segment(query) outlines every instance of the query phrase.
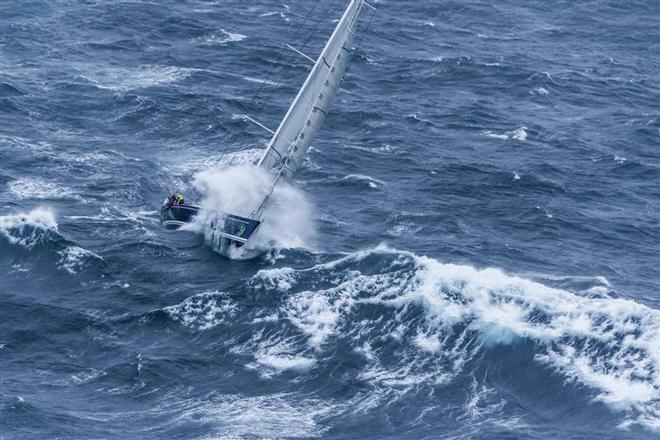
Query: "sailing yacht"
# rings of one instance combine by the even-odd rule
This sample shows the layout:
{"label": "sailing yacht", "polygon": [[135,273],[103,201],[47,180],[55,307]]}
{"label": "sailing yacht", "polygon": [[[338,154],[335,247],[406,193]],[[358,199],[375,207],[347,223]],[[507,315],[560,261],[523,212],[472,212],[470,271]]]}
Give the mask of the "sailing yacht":
{"label": "sailing yacht", "polygon": [[[272,132],[272,136],[264,153],[256,165],[273,177],[270,188],[258,205],[252,207],[247,216],[225,213],[221,225],[214,225],[216,236],[220,237],[224,246],[235,245],[239,247],[246,243],[264,220],[264,214],[274,190],[282,179],[291,175],[300,165],[311,144],[326,118],[340,84],[346,71],[351,52],[359,16],[364,5],[375,9],[363,0],[350,0],[342,16],[327,43],[316,61],[289,45],[292,50],[315,63],[276,131]],[[177,229],[187,223],[192,222],[201,208],[195,205],[171,203],[167,200],[161,210],[161,222],[167,229]],[[264,127],[250,118],[246,118]]]}

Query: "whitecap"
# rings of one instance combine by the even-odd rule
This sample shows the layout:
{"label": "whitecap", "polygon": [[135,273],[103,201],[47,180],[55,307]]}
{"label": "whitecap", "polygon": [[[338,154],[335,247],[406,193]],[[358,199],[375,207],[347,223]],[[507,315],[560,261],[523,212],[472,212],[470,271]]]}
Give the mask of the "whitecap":
{"label": "whitecap", "polygon": [[350,174],[345,176],[340,180],[348,181],[361,182],[365,182],[371,188],[375,189],[381,186],[385,186],[385,182],[374,178],[370,176],[359,174]]}
{"label": "whitecap", "polygon": [[224,29],[220,29],[221,35],[213,34],[204,38],[207,43],[222,45],[229,43],[238,42],[242,41],[247,38],[247,36],[239,33],[235,33],[227,31]]}
{"label": "whitecap", "polygon": [[259,270],[252,278],[251,283],[254,287],[255,284],[264,286],[264,283],[267,287],[274,288],[280,291],[288,291],[293,285],[295,283],[294,270],[290,268],[276,268],[274,269],[265,269]]}
{"label": "whitecap", "polygon": [[281,84],[279,83],[271,80],[252,77],[246,76],[241,77],[246,81],[260,84],[264,84],[272,86],[278,86]]}
{"label": "whitecap", "polygon": [[51,232],[58,233],[58,225],[52,210],[41,208],[37,208],[28,213],[23,213],[0,216],[0,233],[12,244],[22,246],[29,249],[46,239],[44,234]]}
{"label": "whitecap", "polygon": [[495,133],[491,131],[484,131],[483,134],[489,137],[505,140],[513,139],[519,141],[526,141],[528,135],[526,131],[526,127],[520,127],[520,128],[510,131],[503,133]]}
{"label": "whitecap", "polygon": [[125,67],[105,66],[96,65],[92,66],[82,66],[78,68],[82,70],[81,77],[91,82],[98,88],[116,91],[128,91],[134,89],[153,87],[176,82],[187,78],[193,71],[193,69],[173,66],[143,65],[133,68]]}
{"label": "whitecap", "polygon": [[416,345],[422,350],[426,351],[430,353],[435,353],[439,351],[442,347],[441,342],[437,335],[421,333],[418,333],[415,339]]}
{"label": "whitecap", "polygon": [[29,178],[23,178],[9,182],[8,187],[9,191],[18,199],[69,199],[82,200],[80,196],[76,195],[72,190],[62,185],[37,179]]}
{"label": "whitecap", "polygon": [[266,354],[264,355],[257,356],[257,362],[262,365],[275,370],[282,371],[292,370],[297,371],[303,371],[308,370],[314,366],[317,361],[313,358],[299,356]]}
{"label": "whitecap", "polygon": [[421,230],[423,227],[412,222],[404,222],[406,221],[399,223],[392,227],[387,230],[387,232],[389,235],[397,237],[402,236],[411,236],[415,234]]}
{"label": "whitecap", "polygon": [[323,291],[319,292],[306,291],[295,295],[288,300],[284,312],[290,321],[305,333],[310,336],[308,342],[311,347],[319,349],[334,332],[337,324],[341,316],[346,310],[350,309],[352,301],[351,292],[347,290],[344,292],[339,291],[339,297],[335,298],[331,301]]}
{"label": "whitecap", "polygon": [[265,439],[281,438],[284,432],[287,438],[319,438],[325,429],[319,427],[316,420],[323,417],[329,417],[335,411],[333,405],[317,400],[312,400],[307,397],[281,393],[261,396],[252,396],[244,394],[221,394],[209,401],[197,401],[188,404],[189,409],[179,413],[178,418],[192,422],[196,425],[202,423],[207,432],[213,433],[207,438],[248,439],[256,438]]}
{"label": "whitecap", "polygon": [[488,137],[505,140],[507,140],[510,138],[508,134],[497,134],[490,131],[485,131],[482,133]]}
{"label": "whitecap", "polygon": [[224,322],[228,318],[233,317],[237,312],[238,308],[225,293],[215,291],[198,294],[185,299],[181,304],[165,307],[163,310],[174,320],[189,328],[199,330],[208,330],[213,328]]}
{"label": "whitecap", "polygon": [[522,127],[508,133],[511,137],[513,139],[520,141],[524,141],[528,138],[527,137],[526,127]]}
{"label": "whitecap", "polygon": [[75,274],[83,268],[84,268],[90,258],[91,259],[103,260],[103,258],[93,252],[78,246],[68,246],[63,250],[57,253],[61,256],[58,264],[60,268],[65,270],[72,274]]}
{"label": "whitecap", "polygon": [[540,86],[535,88],[529,93],[540,95],[544,95],[544,96],[549,94],[549,91],[545,88]]}
{"label": "whitecap", "polygon": [[[398,343],[400,362],[394,367],[386,367],[379,362],[378,353],[369,349],[369,365],[359,378],[385,386],[407,387],[417,383],[449,380],[484,347],[527,340],[536,345],[536,362],[555,369],[569,381],[583,384],[595,391],[595,398],[637,423],[653,430],[660,421],[660,312],[630,300],[608,296],[605,290],[596,295],[580,295],[507,274],[497,269],[476,269],[469,266],[442,263],[430,258],[380,247],[372,250],[353,253],[334,261],[307,268],[327,284],[324,288],[307,290],[293,294],[281,308],[281,313],[307,337],[307,345],[319,351],[333,338],[350,334],[358,348],[371,341],[378,347],[386,337]],[[371,304],[391,309],[395,320],[366,319],[355,322],[356,310]],[[357,269],[361,260],[375,256],[391,262],[375,273],[363,273]],[[423,327],[409,321],[407,312],[414,307],[422,307],[424,320]],[[605,281],[597,277],[593,280],[602,286]],[[353,327],[344,327],[350,321]]]}

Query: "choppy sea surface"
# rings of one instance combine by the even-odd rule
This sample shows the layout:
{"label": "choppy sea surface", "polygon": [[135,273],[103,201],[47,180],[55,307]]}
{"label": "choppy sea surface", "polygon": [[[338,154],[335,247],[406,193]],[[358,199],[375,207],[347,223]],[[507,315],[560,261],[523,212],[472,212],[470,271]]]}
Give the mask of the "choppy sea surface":
{"label": "choppy sea surface", "polygon": [[266,251],[251,259],[220,256],[202,225],[189,232],[165,231],[157,213],[164,198],[176,190],[209,205],[219,193],[239,199],[251,186],[233,166],[258,159],[269,134],[243,118],[244,113],[276,128],[308,71],[308,60],[285,48],[287,42],[315,58],[344,8],[346,1],[182,1],[7,0],[0,5],[0,437],[8,439],[60,438],[221,439],[660,439],[660,4],[656,1],[372,1],[379,11],[364,10],[357,48],[335,106],[302,167],[282,190],[262,239]]}

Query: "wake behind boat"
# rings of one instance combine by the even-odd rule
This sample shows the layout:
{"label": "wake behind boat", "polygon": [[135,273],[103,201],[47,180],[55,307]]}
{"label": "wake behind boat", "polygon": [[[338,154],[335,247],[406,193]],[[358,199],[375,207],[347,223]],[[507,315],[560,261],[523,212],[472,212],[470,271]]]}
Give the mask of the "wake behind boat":
{"label": "wake behind boat", "polygon": [[[249,240],[264,220],[264,212],[275,189],[282,178],[289,176],[299,167],[305,155],[327,116],[337,91],[346,71],[353,44],[358,19],[363,5],[374,8],[363,0],[350,0],[348,5],[327,43],[316,61],[291,46],[287,45],[290,49],[314,63],[309,74],[276,131],[271,130],[248,116],[243,117],[270,132],[272,136],[264,153],[256,165],[271,176],[269,188],[256,206],[247,206],[244,213],[225,213],[219,224],[211,224],[215,234],[222,242],[220,247],[227,247],[231,245],[241,246]],[[167,229],[177,229],[184,225],[193,221],[200,211],[200,206],[185,203],[182,198],[178,200],[169,198],[161,209],[161,222]]]}

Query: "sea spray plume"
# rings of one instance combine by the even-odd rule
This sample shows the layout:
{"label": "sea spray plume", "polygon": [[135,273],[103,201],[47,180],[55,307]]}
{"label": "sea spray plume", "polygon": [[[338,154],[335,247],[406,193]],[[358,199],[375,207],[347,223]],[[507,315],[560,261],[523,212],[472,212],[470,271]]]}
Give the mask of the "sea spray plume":
{"label": "sea spray plume", "polygon": [[260,246],[272,246],[280,248],[308,248],[314,245],[315,229],[312,218],[312,206],[307,200],[303,192],[285,182],[279,182],[265,211],[265,220],[255,236],[255,245]]}
{"label": "sea spray plume", "polygon": [[206,241],[215,250],[233,258],[248,258],[268,247],[276,247],[287,248],[308,246],[315,232],[311,218],[311,208],[303,193],[284,182],[280,182],[271,196],[264,214],[264,221],[253,238],[242,248],[221,249],[220,245],[222,241],[217,232],[222,228],[224,214],[232,214],[249,217],[271,189],[273,176],[253,166],[240,165],[224,168],[210,168],[196,174],[193,185],[203,196],[200,212],[195,222],[185,228],[203,233]]}

